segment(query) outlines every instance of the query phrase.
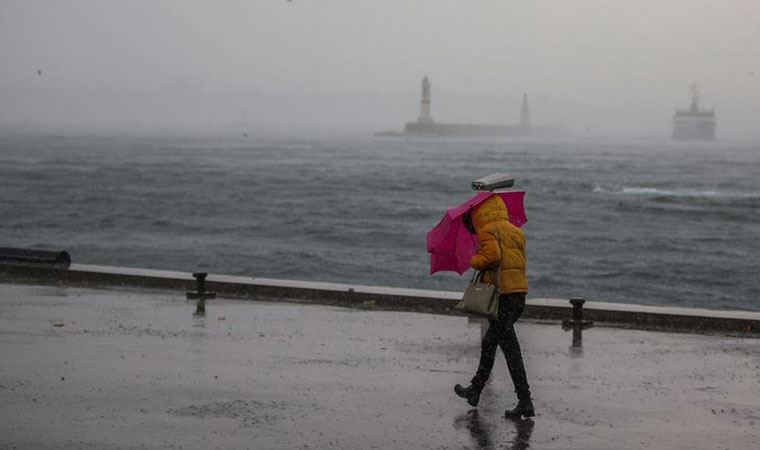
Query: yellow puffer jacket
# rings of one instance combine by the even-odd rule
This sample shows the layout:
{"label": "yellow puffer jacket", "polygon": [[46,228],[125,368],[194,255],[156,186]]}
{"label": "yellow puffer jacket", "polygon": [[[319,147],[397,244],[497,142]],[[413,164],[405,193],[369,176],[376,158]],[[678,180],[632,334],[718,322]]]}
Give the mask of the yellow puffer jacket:
{"label": "yellow puffer jacket", "polygon": [[[501,261],[499,283],[499,292],[503,294],[522,292],[528,293],[528,286],[526,273],[525,240],[524,235],[521,229],[509,223],[507,210],[503,201],[498,195],[493,195],[474,208],[471,214],[479,245],[477,253],[470,259],[470,266],[477,270],[484,270],[483,282],[492,282],[493,278],[491,269],[495,269]],[[497,241],[497,235],[501,240],[501,247]]]}

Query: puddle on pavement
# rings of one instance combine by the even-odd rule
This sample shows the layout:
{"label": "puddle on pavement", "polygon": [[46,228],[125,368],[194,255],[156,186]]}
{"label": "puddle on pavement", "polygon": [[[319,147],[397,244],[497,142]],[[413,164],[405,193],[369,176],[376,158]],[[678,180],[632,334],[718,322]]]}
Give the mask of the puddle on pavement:
{"label": "puddle on pavement", "polygon": [[466,413],[454,418],[454,429],[466,429],[469,433],[474,447],[483,449],[506,448],[513,450],[523,450],[530,448],[530,440],[535,427],[535,421],[531,419],[509,419],[502,417],[496,419],[481,414],[478,409],[471,409]]}

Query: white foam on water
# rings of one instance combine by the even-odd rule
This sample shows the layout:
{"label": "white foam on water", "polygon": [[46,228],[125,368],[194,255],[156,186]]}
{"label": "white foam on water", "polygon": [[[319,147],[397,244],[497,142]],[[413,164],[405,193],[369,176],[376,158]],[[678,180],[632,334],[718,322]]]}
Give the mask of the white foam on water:
{"label": "white foam on water", "polygon": [[[625,187],[620,191],[615,192],[625,195],[654,196],[684,197],[693,198],[760,198],[760,193],[746,192],[724,192],[712,190],[678,189],[663,189],[647,187]],[[596,193],[601,190],[593,189]]]}

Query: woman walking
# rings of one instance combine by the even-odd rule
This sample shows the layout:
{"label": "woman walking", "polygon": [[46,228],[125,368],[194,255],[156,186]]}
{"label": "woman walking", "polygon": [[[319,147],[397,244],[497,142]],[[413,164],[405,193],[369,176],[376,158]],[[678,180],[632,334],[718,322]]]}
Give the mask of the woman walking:
{"label": "woman walking", "polygon": [[[471,406],[477,406],[481,392],[487,381],[493,368],[497,346],[502,348],[518,400],[517,406],[504,412],[507,417],[518,418],[522,416],[531,417],[535,414],[519,343],[514,328],[514,324],[523,312],[528,288],[526,272],[525,239],[522,231],[508,222],[508,213],[504,203],[498,195],[493,195],[475,207],[470,214],[464,214],[463,219],[469,231],[477,236],[478,244],[477,254],[470,259],[470,267],[483,271],[483,282],[499,279],[499,310],[498,321],[489,320],[489,328],[482,341],[480,361],[476,374],[467,388],[457,384],[454,389],[457,395],[466,399]],[[492,273],[496,270],[500,270],[498,278]]]}

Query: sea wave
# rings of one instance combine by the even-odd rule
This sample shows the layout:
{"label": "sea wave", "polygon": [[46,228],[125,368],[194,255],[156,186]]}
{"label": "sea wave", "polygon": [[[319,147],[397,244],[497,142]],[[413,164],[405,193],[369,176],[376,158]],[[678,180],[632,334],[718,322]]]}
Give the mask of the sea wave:
{"label": "sea wave", "polygon": [[664,196],[679,197],[707,198],[724,198],[753,199],[760,198],[760,193],[756,192],[717,191],[713,190],[685,189],[664,189],[645,187],[624,187],[621,192],[624,195]]}
{"label": "sea wave", "polygon": [[665,188],[645,187],[634,187],[606,188],[596,183],[593,187],[592,192],[597,193],[606,193],[624,196],[655,197],[694,198],[717,199],[750,199],[748,200],[760,199],[760,192],[736,191],[705,189],[681,188],[675,188],[669,189]]}

